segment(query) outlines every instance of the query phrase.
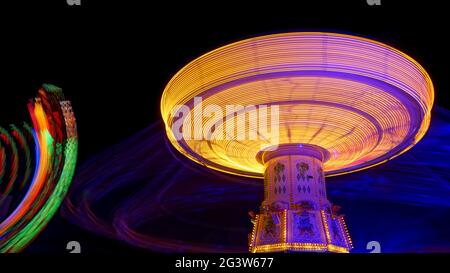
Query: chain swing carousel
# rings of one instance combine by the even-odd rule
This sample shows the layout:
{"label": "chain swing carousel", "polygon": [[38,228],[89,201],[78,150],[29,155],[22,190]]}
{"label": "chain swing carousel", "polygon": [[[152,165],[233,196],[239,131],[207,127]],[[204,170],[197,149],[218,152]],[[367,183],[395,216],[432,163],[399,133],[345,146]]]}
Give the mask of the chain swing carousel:
{"label": "chain swing carousel", "polygon": [[[407,151],[423,137],[429,126],[434,94],[432,81],[422,66],[406,54],[385,44],[361,37],[333,33],[299,32],[263,36],[239,41],[214,50],[194,60],[181,69],[167,84],[161,99],[161,111],[168,139],[178,151],[197,163],[216,170],[238,175],[264,179],[264,198],[259,215],[255,215],[249,246],[251,252],[297,251],[348,252],[353,246],[343,218],[338,212],[338,207],[331,204],[326,193],[325,177],[363,170],[387,161]],[[278,106],[278,127],[276,143],[268,131],[262,132],[255,126],[238,127],[239,133],[224,136],[226,124],[242,119],[248,126],[254,118],[269,119],[270,114],[253,113],[257,108],[247,108],[232,115],[196,115],[197,111],[214,105],[225,109],[227,105]],[[183,123],[181,136],[174,129],[174,123]],[[185,136],[202,136],[206,131],[209,138],[190,138]],[[189,112],[180,113],[181,106],[188,106]],[[254,134],[259,138],[241,138]],[[202,103],[195,103],[200,98]]]}

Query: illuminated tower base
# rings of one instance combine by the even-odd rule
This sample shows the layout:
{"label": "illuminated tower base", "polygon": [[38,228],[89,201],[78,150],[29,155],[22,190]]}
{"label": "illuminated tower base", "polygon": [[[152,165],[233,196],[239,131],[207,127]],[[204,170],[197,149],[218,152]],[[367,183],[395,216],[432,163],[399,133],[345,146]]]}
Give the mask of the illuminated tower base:
{"label": "illuminated tower base", "polygon": [[317,146],[305,144],[280,144],[275,151],[263,151],[258,154],[258,161],[265,166],[264,181],[264,200],[261,206],[261,210],[254,220],[254,225],[249,244],[251,252],[303,251],[330,252],[348,252],[353,247],[342,215],[337,215],[337,207],[332,205],[327,199],[325,182],[323,170],[323,164],[329,157],[329,152]]}

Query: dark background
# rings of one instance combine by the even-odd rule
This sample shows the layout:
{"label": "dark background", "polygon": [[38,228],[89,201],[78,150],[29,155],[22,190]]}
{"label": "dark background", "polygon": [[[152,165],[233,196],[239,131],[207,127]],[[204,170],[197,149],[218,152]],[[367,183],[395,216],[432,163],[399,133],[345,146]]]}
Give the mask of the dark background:
{"label": "dark background", "polygon": [[[403,51],[421,63],[429,73],[435,85],[436,93],[436,104],[449,108],[448,81],[448,72],[445,66],[448,62],[446,25],[449,15],[442,15],[445,11],[444,1],[394,1],[382,0],[382,6],[368,6],[365,0],[343,1],[264,1],[218,2],[211,1],[203,3],[191,1],[180,4],[173,1],[161,3],[154,1],[116,1],[82,0],[81,6],[68,6],[64,0],[36,4],[36,1],[2,4],[0,10],[1,47],[0,62],[0,125],[5,127],[10,123],[19,123],[24,120],[29,121],[26,105],[28,99],[34,97],[42,83],[51,83],[63,88],[66,98],[72,101],[78,124],[80,147],[80,162],[120,141],[152,123],[160,119],[159,100],[165,85],[176,72],[191,60],[211,50],[234,41],[265,34],[294,31],[328,31],[352,34],[367,37],[386,43]],[[43,234],[27,250],[55,251],[71,240],[87,241],[92,251],[110,251],[128,249],[127,246],[91,235],[68,223],[57,214]]]}

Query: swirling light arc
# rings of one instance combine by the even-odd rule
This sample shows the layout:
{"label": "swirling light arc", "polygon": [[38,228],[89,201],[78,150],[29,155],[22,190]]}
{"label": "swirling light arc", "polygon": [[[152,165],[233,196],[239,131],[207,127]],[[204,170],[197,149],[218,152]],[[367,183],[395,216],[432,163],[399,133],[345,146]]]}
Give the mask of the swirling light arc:
{"label": "swirling light arc", "polygon": [[[205,108],[209,105],[218,105],[225,109],[225,105],[278,105],[280,110],[280,121],[279,144],[298,143],[314,144],[328,150],[330,158],[324,165],[325,175],[330,176],[356,171],[386,162],[411,148],[423,137],[429,126],[434,96],[434,89],[430,76],[420,64],[404,53],[388,45],[362,37],[332,33],[310,32],[298,32],[262,36],[235,42],[212,51],[194,60],[181,69],[168,83],[161,98],[161,112],[165,125],[168,138],[175,148],[190,159],[210,168],[238,175],[261,178],[264,168],[256,159],[257,154],[265,144],[264,137],[257,140],[239,140],[233,139],[221,140],[209,139],[195,140],[177,139],[172,129],[175,119],[173,113],[179,105],[190,105],[190,117],[194,117],[188,130],[203,132],[205,124],[215,124],[215,131],[223,131],[225,116],[197,117],[194,113],[197,107]],[[194,97],[202,97],[202,107],[194,104]],[[252,119],[251,110],[237,113]],[[248,125],[242,133],[250,134],[252,129]]]}
{"label": "swirling light arc", "polygon": [[[12,175],[13,179],[3,191],[0,187],[0,208],[8,213],[4,219],[0,219],[0,252],[20,252],[41,232],[56,212],[66,194],[74,173],[76,164],[78,143],[77,136],[76,123],[70,102],[65,100],[61,89],[53,85],[46,84],[40,89],[38,97],[29,103],[28,107],[34,128],[24,123],[24,131],[15,126],[11,126],[13,135],[18,141],[26,160],[19,160],[17,148],[10,149],[14,152],[8,154],[2,153],[2,161],[12,161],[11,167],[7,169],[3,163],[1,167]],[[34,142],[35,169],[31,179],[31,153],[25,133],[29,134]],[[10,137],[4,142],[10,147],[16,147],[14,139]],[[17,173],[19,168],[24,171],[20,178]],[[3,136],[9,135],[4,129]],[[13,202],[4,202],[8,198]],[[6,158],[11,157],[15,159]]]}

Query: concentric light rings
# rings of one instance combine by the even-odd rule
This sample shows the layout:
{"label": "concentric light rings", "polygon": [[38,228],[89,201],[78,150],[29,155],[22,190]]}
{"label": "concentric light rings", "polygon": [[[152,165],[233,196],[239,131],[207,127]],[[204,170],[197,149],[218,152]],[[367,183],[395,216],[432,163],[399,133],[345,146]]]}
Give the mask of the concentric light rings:
{"label": "concentric light rings", "polygon": [[[164,91],[161,102],[161,110],[169,140],[182,153],[191,159],[211,168],[243,176],[262,177],[263,168],[254,157],[260,151],[257,144],[247,141],[239,145],[236,141],[192,140],[176,139],[172,130],[174,119],[172,111],[176,105],[185,105],[194,110],[194,97],[202,97],[204,106],[212,104],[223,106],[230,104],[279,105],[284,114],[280,122],[280,144],[301,143],[316,145],[327,149],[332,157],[324,165],[325,173],[329,176],[363,169],[386,161],[406,151],[421,139],[428,128],[434,97],[434,89],[429,75],[418,63],[405,54],[385,44],[359,37],[332,33],[318,33],[307,32],[270,35],[244,40],[219,48],[200,57],[188,64],[173,77]],[[206,120],[203,116],[201,120],[194,120],[193,124],[204,124]],[[218,127],[226,118],[222,117],[216,120]],[[282,130],[289,131],[291,138],[283,137],[288,134]],[[361,124],[362,119],[371,120]],[[335,105],[332,110],[329,105]]]}

